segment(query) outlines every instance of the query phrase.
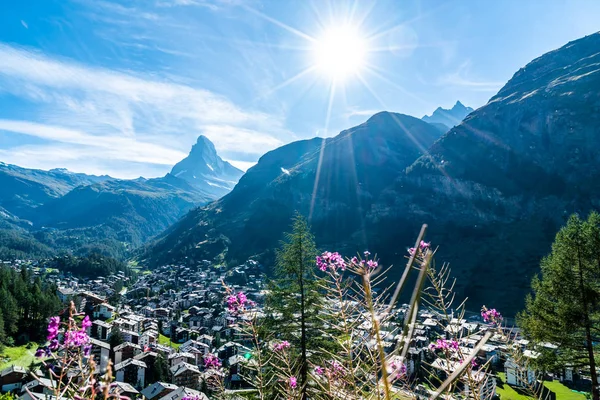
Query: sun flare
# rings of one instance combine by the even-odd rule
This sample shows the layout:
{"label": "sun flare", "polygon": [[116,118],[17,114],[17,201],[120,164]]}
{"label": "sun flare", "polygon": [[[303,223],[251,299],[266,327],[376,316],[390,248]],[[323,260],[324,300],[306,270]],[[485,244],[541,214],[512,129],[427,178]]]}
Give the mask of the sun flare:
{"label": "sun flare", "polygon": [[351,26],[341,26],[327,30],[323,37],[316,41],[315,52],[315,59],[316,67],[324,73],[329,75],[335,80],[342,80],[350,76],[358,73],[364,65],[367,51],[365,40],[357,29]]}

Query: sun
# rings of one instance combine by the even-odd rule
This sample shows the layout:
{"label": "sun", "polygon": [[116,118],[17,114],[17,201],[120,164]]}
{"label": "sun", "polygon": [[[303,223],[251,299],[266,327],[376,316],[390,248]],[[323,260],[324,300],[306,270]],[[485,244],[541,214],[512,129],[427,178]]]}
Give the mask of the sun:
{"label": "sun", "polygon": [[321,38],[316,40],[314,51],[315,55],[315,66],[322,72],[328,75],[336,81],[343,80],[353,75],[358,74],[365,64],[366,60],[367,50],[366,41],[355,27],[346,25],[331,28],[327,30]]}

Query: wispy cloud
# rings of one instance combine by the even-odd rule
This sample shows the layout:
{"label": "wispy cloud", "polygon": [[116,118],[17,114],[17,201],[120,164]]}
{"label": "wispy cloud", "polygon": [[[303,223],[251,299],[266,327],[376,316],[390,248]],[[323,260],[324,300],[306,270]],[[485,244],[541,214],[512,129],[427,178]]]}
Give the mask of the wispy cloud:
{"label": "wispy cloud", "polygon": [[343,115],[347,118],[356,117],[370,117],[379,112],[383,110],[377,109],[365,109],[351,108]]}
{"label": "wispy cloud", "polygon": [[158,164],[171,164],[181,158],[197,135],[202,133],[214,141],[218,151],[225,156],[243,151],[256,157],[268,150],[278,146],[291,135],[284,127],[282,117],[240,108],[228,99],[210,91],[173,82],[167,79],[141,73],[120,71],[86,65],[67,59],[53,58],[39,52],[0,43],[0,92],[7,92],[33,104],[35,112],[27,118],[39,122],[34,124],[22,121],[0,120],[0,129],[39,137],[56,142],[96,149],[98,159],[153,163]]}
{"label": "wispy cloud", "polygon": [[467,60],[460,65],[455,71],[443,75],[438,79],[437,84],[441,86],[453,86],[467,88],[474,91],[496,92],[505,84],[502,82],[481,80],[474,77],[471,71],[471,61]]}

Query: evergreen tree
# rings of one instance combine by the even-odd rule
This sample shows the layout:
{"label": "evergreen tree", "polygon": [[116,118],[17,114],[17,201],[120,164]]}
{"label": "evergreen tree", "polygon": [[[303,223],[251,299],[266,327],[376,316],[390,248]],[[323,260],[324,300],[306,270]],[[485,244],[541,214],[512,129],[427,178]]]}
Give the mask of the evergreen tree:
{"label": "evergreen tree", "polygon": [[566,226],[558,232],[550,254],[541,261],[541,276],[534,278],[532,282],[533,295],[527,297],[525,310],[519,315],[519,325],[528,337],[535,342],[549,342],[559,346],[557,357],[541,357],[555,361],[553,366],[570,365],[576,367],[589,367],[593,386],[592,394],[594,400],[600,400],[600,394],[594,354],[594,344],[600,332],[600,214],[592,212],[586,221],[582,220],[576,215],[571,216]]}
{"label": "evergreen tree", "polygon": [[167,362],[165,358],[162,354],[158,354],[158,355],[153,365],[150,374],[152,379],[147,383],[160,382],[166,382],[168,379],[169,370]]}
{"label": "evergreen tree", "polygon": [[109,339],[109,343],[111,347],[111,350],[123,343],[124,343],[124,339],[121,330],[117,327],[112,327]]}
{"label": "evergreen tree", "polygon": [[289,341],[299,350],[298,361],[298,385],[302,391],[302,398],[307,399],[307,385],[309,361],[309,353],[312,348],[315,354],[322,342],[320,328],[323,324],[318,315],[322,306],[318,278],[315,274],[315,259],[317,252],[313,236],[306,221],[301,215],[297,214],[293,221],[292,233],[286,233],[280,249],[276,254],[276,261],[275,278],[269,283],[270,289],[266,301],[267,319],[265,323],[265,328],[277,333],[281,338]]}

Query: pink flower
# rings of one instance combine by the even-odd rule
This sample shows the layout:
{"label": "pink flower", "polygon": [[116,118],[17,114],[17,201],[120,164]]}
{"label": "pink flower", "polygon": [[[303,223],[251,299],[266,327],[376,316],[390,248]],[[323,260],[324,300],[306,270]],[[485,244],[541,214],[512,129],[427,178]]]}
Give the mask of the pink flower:
{"label": "pink flower", "polygon": [[255,303],[249,300],[244,292],[237,292],[239,293],[234,293],[227,296],[226,301],[228,308],[230,312],[235,314],[244,311],[246,307],[254,304]]}
{"label": "pink flower", "polygon": [[219,359],[216,355],[209,353],[204,358],[204,367],[208,369],[218,368],[222,365]]}
{"label": "pink flower", "polygon": [[289,385],[291,389],[296,389],[297,385],[297,378],[295,376],[291,376],[289,379]]}
{"label": "pink flower", "polygon": [[92,326],[92,324],[89,318],[90,317],[86,315],[82,322],[82,329],[86,329]]}
{"label": "pink flower", "polygon": [[51,341],[51,340],[55,339],[58,334],[59,329],[60,325],[60,317],[56,316],[55,317],[51,317],[47,328],[48,332],[47,340]]}
{"label": "pink flower", "polygon": [[368,257],[371,253],[369,251],[365,251],[364,253],[365,257]]}
{"label": "pink flower", "polygon": [[343,258],[339,253],[335,252],[333,253],[329,252],[325,252],[320,255],[316,257],[316,262],[317,266],[320,270],[326,272],[329,268],[335,272],[339,267],[342,271],[346,269],[347,265]]}
{"label": "pink flower", "polygon": [[481,310],[481,315],[485,323],[486,322],[490,322],[496,325],[498,325],[502,322],[503,318],[501,314],[495,309],[490,309],[488,310],[484,305]]}
{"label": "pink flower", "polygon": [[373,269],[377,268],[378,264],[378,262],[373,260],[368,260],[366,264],[369,269]]}
{"label": "pink flower", "polygon": [[409,255],[412,256],[415,254],[416,250],[415,248],[409,248],[408,251]]}
{"label": "pink flower", "polygon": [[273,349],[278,352],[281,351],[288,349],[291,347],[290,343],[287,341],[281,341],[281,342],[274,344]]}
{"label": "pink flower", "polygon": [[316,366],[314,370],[315,374],[320,376],[324,374],[324,369],[320,366]]}
{"label": "pink flower", "polygon": [[392,361],[390,364],[391,371],[391,375],[393,379],[397,379],[405,375],[406,375],[407,369],[406,365],[404,363],[396,361]]}
{"label": "pink flower", "polygon": [[77,331],[69,331],[65,332],[65,336],[64,345],[67,347],[79,347],[89,343],[89,338],[87,334],[84,330],[79,330]]}
{"label": "pink flower", "polygon": [[425,242],[422,240],[421,239],[419,246],[420,250],[423,251],[429,248],[430,248],[430,242]]}
{"label": "pink flower", "polygon": [[439,339],[434,343],[429,344],[429,349],[433,351],[436,350],[446,350],[453,349],[458,350],[459,346],[458,342],[455,340],[451,340]]}

